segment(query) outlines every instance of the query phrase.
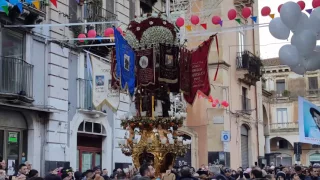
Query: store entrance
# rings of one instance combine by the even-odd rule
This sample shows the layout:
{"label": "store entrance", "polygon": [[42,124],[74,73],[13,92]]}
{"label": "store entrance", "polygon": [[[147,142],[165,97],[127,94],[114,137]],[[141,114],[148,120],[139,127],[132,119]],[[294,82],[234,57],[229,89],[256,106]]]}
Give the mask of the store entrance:
{"label": "store entrance", "polygon": [[20,164],[25,162],[27,160],[28,138],[28,133],[26,121],[20,112],[15,111],[0,109],[0,161],[4,160],[7,164],[8,171],[7,172],[8,175],[13,175]]}
{"label": "store entrance", "polygon": [[88,169],[92,169],[97,166],[101,166],[102,140],[102,136],[93,135],[83,134],[78,133],[78,144],[77,149],[78,155],[77,153],[78,159],[78,168],[80,172],[84,172],[88,170]]}

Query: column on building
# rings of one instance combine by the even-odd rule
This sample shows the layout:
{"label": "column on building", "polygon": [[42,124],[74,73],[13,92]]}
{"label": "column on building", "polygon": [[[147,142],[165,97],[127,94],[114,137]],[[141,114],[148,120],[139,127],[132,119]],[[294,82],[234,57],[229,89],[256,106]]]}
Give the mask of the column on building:
{"label": "column on building", "polygon": [[[54,109],[54,113],[50,114],[46,129],[45,161],[44,173],[49,171],[51,168],[59,166],[69,166],[69,152],[67,143],[68,135],[68,95],[68,63],[69,49],[60,44],[53,42],[48,42],[48,64],[47,81],[48,107]],[[54,6],[49,6],[48,17],[47,23],[52,24],[60,24],[69,23],[68,16],[64,16],[63,14],[69,15],[69,0],[63,0],[57,8]],[[70,33],[68,28],[64,26],[60,26],[58,27],[49,27],[49,36],[53,39],[66,39]]]}

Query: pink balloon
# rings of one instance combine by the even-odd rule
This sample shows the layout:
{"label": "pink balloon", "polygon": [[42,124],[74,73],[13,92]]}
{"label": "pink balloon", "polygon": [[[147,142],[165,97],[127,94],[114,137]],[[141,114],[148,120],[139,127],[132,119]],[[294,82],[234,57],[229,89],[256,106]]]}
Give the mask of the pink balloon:
{"label": "pink balloon", "polygon": [[195,25],[197,25],[200,21],[199,17],[196,15],[192,15],[191,18],[191,23]]}
{"label": "pink balloon", "polygon": [[283,4],[280,4],[278,7],[278,12],[280,13],[281,8]]}
{"label": "pink balloon", "polygon": [[221,104],[222,106],[227,107],[229,106],[229,103],[226,101],[222,101]]}
{"label": "pink balloon", "polygon": [[212,103],[212,107],[216,107],[217,105],[217,103],[213,102]]}
{"label": "pink balloon", "polygon": [[[79,33],[78,38],[86,38],[86,35],[84,34],[80,34]],[[84,42],[84,40],[79,40],[79,42]]]}
{"label": "pink balloon", "polygon": [[320,0],[313,0],[312,3],[313,8],[316,8],[320,6]]}
{"label": "pink balloon", "polygon": [[176,24],[178,27],[182,27],[184,24],[185,23],[183,18],[181,17],[180,17],[176,20]]}
{"label": "pink balloon", "polygon": [[221,18],[218,16],[213,16],[212,19],[212,23],[216,25],[217,25],[221,22]]}
{"label": "pink balloon", "polygon": [[234,9],[232,9],[228,11],[228,16],[229,20],[234,20],[235,19],[237,15],[237,11]]}
{"label": "pink balloon", "polygon": [[304,10],[305,6],[305,2],[303,1],[299,1],[296,3],[300,6],[301,10]]}
{"label": "pink balloon", "polygon": [[117,29],[120,33],[122,35],[123,35],[123,31],[119,26]]}
{"label": "pink balloon", "polygon": [[108,37],[112,34],[114,34],[114,32],[113,28],[107,28],[104,32],[104,36],[107,37]]}
{"label": "pink balloon", "polygon": [[266,6],[262,8],[261,11],[261,15],[264,16],[269,16],[271,12],[271,11],[270,7]]}
{"label": "pink balloon", "polygon": [[87,34],[88,36],[88,38],[95,38],[97,34],[95,30],[94,29],[90,29],[92,30],[89,30]]}
{"label": "pink balloon", "polygon": [[242,9],[242,15],[245,19],[246,18],[250,17],[251,13],[251,9],[248,7],[246,7]]}

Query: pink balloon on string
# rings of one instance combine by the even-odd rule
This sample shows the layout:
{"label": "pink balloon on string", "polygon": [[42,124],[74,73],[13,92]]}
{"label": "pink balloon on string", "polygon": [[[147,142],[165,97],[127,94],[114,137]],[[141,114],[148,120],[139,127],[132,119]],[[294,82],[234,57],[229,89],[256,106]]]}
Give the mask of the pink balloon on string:
{"label": "pink balloon on string", "polygon": [[313,8],[316,8],[320,6],[320,0],[313,0],[312,3]]}
{"label": "pink balloon on string", "polygon": [[108,37],[112,34],[114,34],[114,32],[113,28],[107,28],[104,32],[104,36],[107,37]]}
{"label": "pink balloon on string", "polygon": [[180,17],[176,20],[176,24],[178,27],[182,27],[184,24],[185,23],[183,18],[181,17]]}
{"label": "pink balloon on string", "polygon": [[242,9],[242,15],[245,19],[246,18],[250,17],[251,13],[251,9],[248,7],[246,7]]}
{"label": "pink balloon on string", "polygon": [[262,8],[261,11],[261,15],[264,16],[269,16],[271,12],[271,11],[270,7],[266,6]]}
{"label": "pink balloon on string", "polygon": [[212,19],[212,23],[216,25],[220,25],[219,24],[221,20],[222,19],[218,16],[213,16]]}
{"label": "pink balloon on string", "polygon": [[280,4],[278,7],[278,12],[280,13],[281,8],[283,4]]}
{"label": "pink balloon on string", "polygon": [[229,20],[234,20],[235,19],[237,15],[237,11],[234,9],[232,9],[228,11],[228,16]]}
{"label": "pink balloon on string", "polygon": [[192,15],[191,18],[191,23],[195,25],[197,25],[200,21],[199,17],[196,15]]}
{"label": "pink balloon on string", "polygon": [[298,1],[297,3],[300,7],[301,10],[304,10],[305,6],[305,2],[303,1]]}
{"label": "pink balloon on string", "polygon": [[89,30],[87,34],[88,36],[88,38],[95,38],[97,34],[95,30],[94,29],[90,29],[92,30]]}
{"label": "pink balloon on string", "polygon": [[122,35],[123,35],[123,31],[119,26],[117,29],[120,33]]}
{"label": "pink balloon on string", "polygon": [[[78,38],[86,38],[86,35],[84,34],[80,34],[79,33]],[[84,42],[84,40],[79,40],[79,42]]]}

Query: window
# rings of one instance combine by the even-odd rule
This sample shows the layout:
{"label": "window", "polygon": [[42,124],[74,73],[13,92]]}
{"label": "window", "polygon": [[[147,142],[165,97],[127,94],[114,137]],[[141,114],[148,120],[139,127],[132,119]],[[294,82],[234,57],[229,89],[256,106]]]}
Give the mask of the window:
{"label": "window", "polygon": [[238,49],[239,47],[238,51],[240,52],[243,52],[245,48],[244,49],[245,43],[245,32],[241,27],[241,29],[238,33]]}
{"label": "window", "polygon": [[320,145],[314,144],[313,143],[312,148],[320,148]]}
{"label": "window", "polygon": [[288,141],[286,140],[279,140],[279,149],[288,149]]}
{"label": "window", "polygon": [[277,108],[277,123],[280,123],[285,125],[288,121],[287,110],[287,108]]}
{"label": "window", "polygon": [[276,88],[277,94],[282,94],[285,90],[285,80],[283,79],[279,80],[276,80]]}
{"label": "window", "polygon": [[2,56],[5,57],[9,57],[13,58],[22,59],[24,58],[24,35],[21,33],[9,30],[10,29],[3,29],[2,34]]}
{"label": "window", "polygon": [[317,90],[318,88],[318,78],[316,77],[308,77],[309,90]]}

